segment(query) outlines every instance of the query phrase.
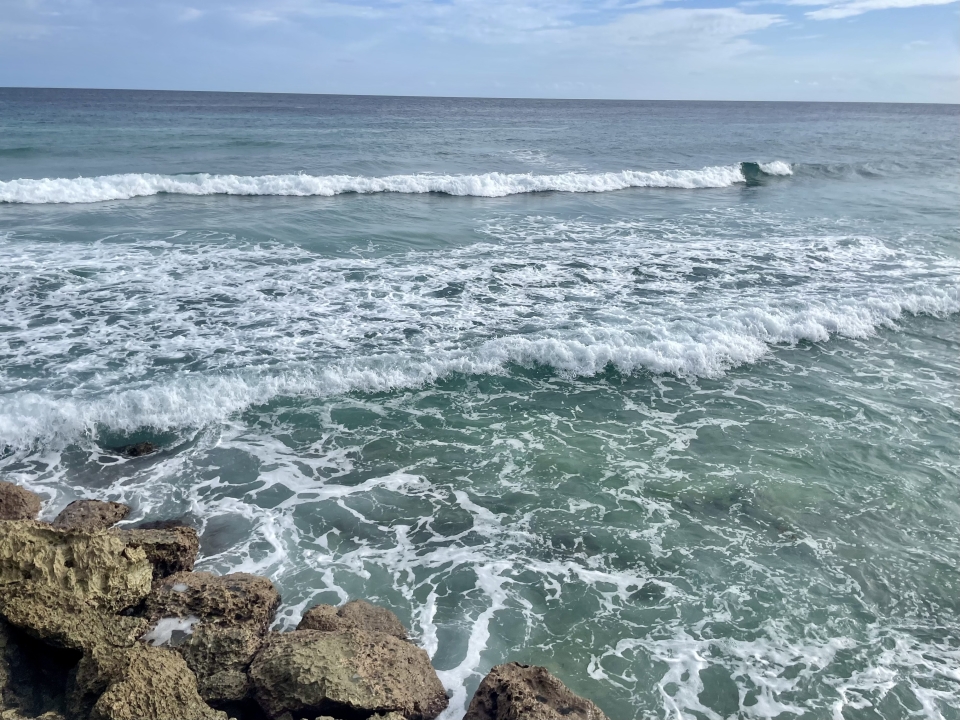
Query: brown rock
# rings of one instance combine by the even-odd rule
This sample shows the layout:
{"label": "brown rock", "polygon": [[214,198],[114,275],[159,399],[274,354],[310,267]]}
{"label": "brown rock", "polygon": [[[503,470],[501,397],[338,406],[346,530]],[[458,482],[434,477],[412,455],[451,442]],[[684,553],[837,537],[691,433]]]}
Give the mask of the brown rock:
{"label": "brown rock", "polygon": [[60,589],[47,587],[36,583],[23,583],[0,588],[0,613],[10,624],[51,645],[71,649],[86,651],[102,647],[110,648],[129,647],[148,629],[148,623],[140,618],[112,615],[104,612],[88,601],[63,593]]}
{"label": "brown rock", "polygon": [[128,506],[120,503],[87,499],[73,501],[62,510],[53,522],[53,526],[63,529],[81,530],[92,532],[110,527],[126,517],[131,510]]}
{"label": "brown rock", "polygon": [[269,579],[242,573],[220,576],[204,572],[175,574],[157,584],[144,603],[143,613],[156,624],[175,618],[192,621],[191,633],[176,643],[176,647],[196,675],[201,696],[212,703],[243,699],[249,696],[251,687],[247,672],[280,603],[280,597]]}
{"label": "brown rock", "polygon": [[41,505],[40,497],[34,493],[12,483],[0,480],[0,520],[31,520],[36,518],[40,511]]}
{"label": "brown rock", "polygon": [[264,632],[270,626],[280,602],[280,596],[269,579],[245,573],[237,573],[220,576],[207,572],[180,572],[163,579],[153,590],[144,602],[144,614],[152,620],[168,617],[184,618],[193,615],[206,623],[227,624],[250,623]]}
{"label": "brown rock", "polygon": [[425,651],[390,635],[354,629],[331,632],[308,630],[271,634],[251,665],[250,672],[258,702],[271,717],[277,718],[287,711],[299,717],[314,717],[322,715],[351,716],[398,712],[407,720],[431,720],[446,708],[449,701]]}
{"label": "brown rock", "polygon": [[126,545],[115,537],[103,532],[89,533],[59,529],[34,521],[21,520],[0,523],[0,600],[16,593],[11,586],[24,583],[54,591],[62,597],[69,598],[106,612],[117,612],[138,603],[149,593],[152,569],[143,551]]}
{"label": "brown rock", "polygon": [[355,599],[338,608],[330,605],[319,605],[312,608],[305,613],[297,629],[308,629],[324,631],[334,631],[355,628],[388,634],[405,641],[408,637],[407,630],[394,613],[385,608],[377,606],[360,599]]}
{"label": "brown rock", "polygon": [[559,680],[542,667],[510,663],[494,667],[481,683],[471,702],[464,720],[607,720],[606,715],[592,702],[574,694]]}
{"label": "brown rock", "polygon": [[162,527],[140,527],[116,529],[109,531],[129,547],[142,549],[153,567],[153,579],[158,580],[179,572],[192,570],[199,550],[199,539],[195,529],[186,525],[172,524]]}
{"label": "brown rock", "polygon": [[[90,720],[226,720],[226,714],[212,709],[199,696],[195,679],[183,659],[172,650],[139,645],[113,654],[92,654],[85,657],[77,671],[75,700],[99,695],[90,712]],[[82,702],[73,709],[83,710]]]}

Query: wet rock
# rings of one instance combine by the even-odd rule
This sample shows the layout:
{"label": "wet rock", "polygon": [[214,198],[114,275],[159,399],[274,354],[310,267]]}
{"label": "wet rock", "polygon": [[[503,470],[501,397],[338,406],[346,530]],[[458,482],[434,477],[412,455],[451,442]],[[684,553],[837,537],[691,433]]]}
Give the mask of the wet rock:
{"label": "wet rock", "polygon": [[606,716],[594,703],[573,693],[559,680],[542,667],[510,663],[494,667],[481,683],[470,704],[464,720],[607,720]]}
{"label": "wet rock", "polygon": [[198,693],[195,677],[181,657],[172,650],[139,645],[114,653],[92,653],[84,657],[77,671],[71,708],[74,713],[83,713],[92,698],[97,697],[89,712],[89,720],[227,720],[227,714],[214,710],[203,701]]}
{"label": "wet rock", "polygon": [[271,717],[277,718],[289,711],[298,717],[337,716],[366,716],[376,713],[398,712],[407,720],[431,720],[446,708],[449,701],[425,651],[390,635],[355,629],[332,631],[306,630],[271,634],[251,665],[250,672],[258,702]]}
{"label": "wet rock", "polygon": [[179,572],[192,570],[199,550],[199,539],[195,528],[177,524],[166,524],[162,527],[150,526],[141,526],[130,528],[116,529],[109,531],[129,547],[142,549],[153,568],[153,579],[158,580]]}
{"label": "wet rock", "polygon": [[387,609],[356,598],[338,608],[330,605],[319,605],[307,610],[297,629],[308,629],[324,631],[334,631],[355,628],[391,635],[405,641],[408,636],[406,629],[394,613]]}
{"label": "wet rock", "polygon": [[116,612],[139,603],[150,590],[152,569],[143,551],[127,545],[114,536],[103,532],[89,533],[59,529],[34,521],[0,522],[0,599],[18,593],[15,585],[28,583],[36,587],[54,590],[58,596],[71,599],[107,612]]}
{"label": "wet rock", "polygon": [[120,503],[87,499],[80,499],[72,502],[63,509],[53,522],[53,526],[62,529],[80,530],[92,532],[110,527],[126,517],[130,511],[129,506]]}
{"label": "wet rock", "polygon": [[32,492],[12,483],[0,480],[0,520],[31,520],[36,518],[41,508],[41,501],[39,496]]}
{"label": "wet rock", "polygon": [[220,576],[209,573],[177,573],[156,585],[144,604],[143,613],[154,622],[161,623],[176,619],[190,621],[189,633],[176,644],[176,648],[196,675],[201,696],[209,702],[239,701],[250,696],[252,687],[248,675],[250,663],[257,652],[280,603],[280,597],[269,579],[242,573]]}
{"label": "wet rock", "polygon": [[140,457],[155,453],[159,450],[158,446],[150,442],[142,442],[113,448],[112,451],[123,457],[132,458]]}

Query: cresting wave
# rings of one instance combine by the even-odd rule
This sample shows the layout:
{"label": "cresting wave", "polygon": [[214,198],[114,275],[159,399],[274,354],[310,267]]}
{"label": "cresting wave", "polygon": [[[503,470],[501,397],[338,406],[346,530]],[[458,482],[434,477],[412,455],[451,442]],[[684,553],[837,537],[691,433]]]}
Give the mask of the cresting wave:
{"label": "cresting wave", "polygon": [[721,188],[748,182],[747,173],[756,168],[762,174],[780,176],[793,175],[792,167],[782,160],[766,163],[740,163],[735,165],[707,167],[697,170],[633,171],[598,173],[566,173],[550,175],[491,173],[472,175],[415,174],[374,177],[340,175],[320,176],[297,174],[253,176],[200,174],[192,175],[169,175],[134,173],[94,177],[0,180],[0,202],[24,204],[89,203],[166,194],[194,195],[289,196],[331,196],[349,193],[365,194],[390,192],[408,194],[438,193],[456,196],[497,197],[526,193],[544,192],[599,193],[637,187],[693,189],[702,188]]}

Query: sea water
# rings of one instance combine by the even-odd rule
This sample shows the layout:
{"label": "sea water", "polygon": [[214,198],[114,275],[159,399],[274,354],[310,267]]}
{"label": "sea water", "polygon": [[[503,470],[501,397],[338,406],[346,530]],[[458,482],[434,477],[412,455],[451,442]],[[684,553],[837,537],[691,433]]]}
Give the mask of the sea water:
{"label": "sea water", "polygon": [[[444,720],[458,719],[486,670],[508,659],[544,665],[616,720],[639,718],[959,718],[960,712],[960,111],[958,106],[540,101],[0,89],[0,473],[48,497],[46,518],[79,496],[132,504],[131,520],[182,517],[201,531],[200,569],[267,574],[284,596],[277,628],[292,628],[309,605],[365,597],[394,609],[432,659],[452,699]],[[161,447],[154,455],[124,459],[115,448],[144,440]]]}

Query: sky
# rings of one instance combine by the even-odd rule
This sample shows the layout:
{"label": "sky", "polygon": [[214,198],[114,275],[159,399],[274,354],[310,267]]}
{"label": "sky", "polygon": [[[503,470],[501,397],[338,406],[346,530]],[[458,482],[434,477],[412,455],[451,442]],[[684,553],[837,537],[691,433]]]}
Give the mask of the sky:
{"label": "sky", "polygon": [[443,96],[644,99],[960,102],[960,2],[956,0],[395,0],[188,0],[184,2],[112,0],[0,0],[0,86],[116,88]]}

